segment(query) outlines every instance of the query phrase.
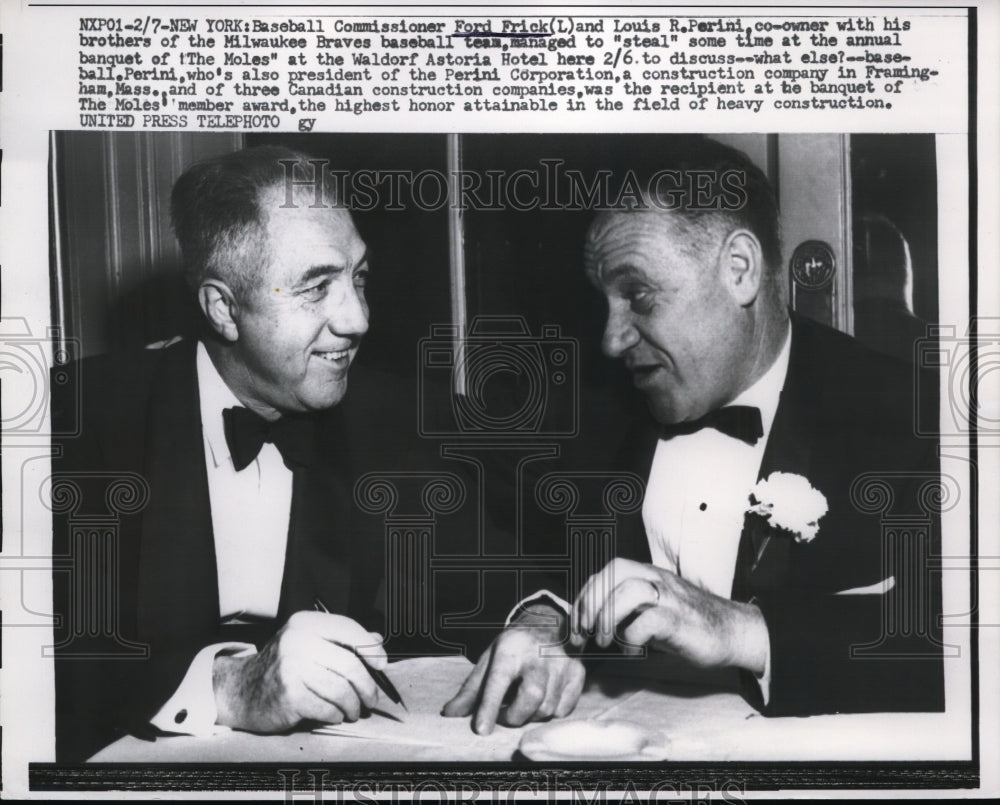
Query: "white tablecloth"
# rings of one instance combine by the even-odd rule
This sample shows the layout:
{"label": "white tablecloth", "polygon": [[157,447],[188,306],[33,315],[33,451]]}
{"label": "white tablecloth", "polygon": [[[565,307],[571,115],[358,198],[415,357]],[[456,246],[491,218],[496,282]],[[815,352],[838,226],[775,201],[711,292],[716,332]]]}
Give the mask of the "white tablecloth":
{"label": "white tablecloth", "polygon": [[[666,734],[670,761],[719,760],[940,760],[968,758],[968,732],[960,719],[944,714],[871,714],[769,719],[758,714],[737,693],[722,686],[702,675],[684,682],[651,682],[647,668],[634,679],[593,673],[572,718],[624,719]],[[403,724],[377,714],[352,725],[343,725],[338,736],[302,731],[280,736],[263,736],[234,731],[209,738],[170,736],[148,742],[128,736],[107,747],[90,759],[95,762],[350,762],[511,761],[524,732],[537,724],[514,729],[498,725],[492,736],[478,736],[472,732],[469,719],[440,717],[441,706],[454,694],[472,666],[466,658],[417,658],[390,666],[390,673],[409,709],[408,715],[385,701],[379,707],[403,720]]]}

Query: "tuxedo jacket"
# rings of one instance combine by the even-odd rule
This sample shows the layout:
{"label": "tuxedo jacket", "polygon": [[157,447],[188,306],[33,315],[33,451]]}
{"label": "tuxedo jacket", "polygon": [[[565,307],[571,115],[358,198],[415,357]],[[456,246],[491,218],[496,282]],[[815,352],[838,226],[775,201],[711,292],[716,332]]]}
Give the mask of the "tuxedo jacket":
{"label": "tuxedo jacket", "polygon": [[[382,631],[383,535],[379,519],[359,517],[352,500],[352,483],[367,469],[406,466],[406,429],[382,418],[394,401],[382,378],[353,367],[344,401],[318,417],[319,465],[294,471],[292,514],[277,619],[252,626],[220,626],[217,574],[197,384],[194,340],[164,349],[86,359],[78,365],[78,384],[62,386],[53,398],[54,433],[71,431],[74,420],[80,423],[78,435],[54,439],[53,485],[54,581],[57,758],[61,761],[84,759],[128,730],[142,735],[145,725],[177,687],[195,653],[206,645],[230,639],[263,644],[294,611],[312,608],[316,596],[332,611],[353,617],[371,630]],[[403,404],[401,414],[409,425],[413,409]]]}
{"label": "tuxedo jacket", "polygon": [[[916,372],[910,365],[876,354],[842,333],[793,315],[791,351],[786,379],[759,472],[762,479],[777,471],[801,475],[826,496],[829,508],[814,539],[806,544],[775,533],[764,548],[760,536],[747,527],[742,535],[733,598],[754,601],[762,611],[770,634],[771,679],[769,700],[765,708],[753,679],[744,678],[745,694],[768,715],[800,715],[841,712],[942,710],[944,702],[940,574],[930,569],[940,552],[940,519],[935,500],[940,479],[937,438],[917,435],[937,428],[938,376]],[[619,466],[647,479],[658,437],[654,423],[647,419],[633,428],[619,457]],[[639,512],[619,524],[618,554],[648,563],[651,555]],[[758,564],[753,559],[763,546]]]}

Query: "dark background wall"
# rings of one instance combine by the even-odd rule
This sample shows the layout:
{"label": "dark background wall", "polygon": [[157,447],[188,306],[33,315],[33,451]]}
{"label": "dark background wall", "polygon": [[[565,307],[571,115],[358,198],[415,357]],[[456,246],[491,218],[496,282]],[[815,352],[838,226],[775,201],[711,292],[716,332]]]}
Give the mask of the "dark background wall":
{"label": "dark background wall", "polygon": [[[342,170],[433,170],[447,173],[445,134],[359,134],[273,135],[61,132],[53,136],[53,317],[69,337],[81,339],[83,355],[137,347],[191,330],[194,312],[179,276],[179,257],[167,220],[171,183],[189,162],[246,145],[279,141],[328,160]],[[581,240],[589,218],[587,211],[506,209],[466,211],[463,217],[469,315],[522,315],[535,335],[546,324],[579,343],[582,382],[589,387],[619,390],[618,369],[599,354],[604,303],[582,278]],[[358,360],[411,378],[417,369],[419,340],[429,335],[433,326],[450,321],[447,207],[424,209],[403,199],[403,209],[355,212],[356,222],[371,251],[371,328]],[[937,229],[934,139],[932,135],[851,135],[839,167],[852,191],[839,227],[856,227],[859,211],[875,211],[893,220],[910,243],[914,276],[914,312],[924,323],[937,320]],[[539,169],[543,160],[561,160],[564,167],[591,171],[610,160],[661,148],[668,138],[656,135],[465,135],[460,138],[463,168],[477,171]],[[746,150],[782,188],[781,204],[798,213],[803,206],[795,197],[801,187],[803,198],[837,182],[805,163],[781,162],[781,143],[791,141],[806,155],[831,139],[829,135],[747,135],[719,137]],[[849,271],[857,255],[844,254],[840,271]],[[883,336],[876,332],[867,336],[877,348]],[[816,221],[829,231],[831,220]]]}

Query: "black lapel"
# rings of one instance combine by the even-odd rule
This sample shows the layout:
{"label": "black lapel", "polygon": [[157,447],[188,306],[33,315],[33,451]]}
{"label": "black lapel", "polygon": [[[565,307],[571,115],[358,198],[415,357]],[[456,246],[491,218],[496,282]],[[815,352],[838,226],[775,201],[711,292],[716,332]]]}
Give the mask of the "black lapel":
{"label": "black lapel", "polygon": [[809,477],[816,417],[814,367],[811,361],[821,359],[803,343],[806,339],[799,328],[793,327],[792,343],[788,371],[766,448],[762,460],[758,479],[766,477],[777,470]]}
{"label": "black lapel", "polygon": [[218,581],[200,414],[195,355],[196,341],[192,340],[166,349],[160,357],[160,369],[153,382],[148,407],[144,470],[150,485],[150,502],[143,514],[139,567],[138,611],[140,635],[147,639],[166,638],[172,643],[198,642],[214,634],[218,621]]}
{"label": "black lapel", "polygon": [[[824,359],[813,348],[807,330],[792,316],[792,340],[787,374],[758,475],[758,480],[768,477],[774,472],[786,472],[810,479],[815,442],[818,396],[821,392],[817,385],[815,361]],[[758,530],[748,529],[742,534],[734,591],[742,579],[750,578],[748,592],[780,586],[787,575],[793,541],[784,538],[770,539],[764,549],[764,534]]]}
{"label": "black lapel", "polygon": [[331,613],[351,614],[357,598],[352,593],[352,567],[358,534],[354,533],[351,514],[350,464],[341,411],[336,408],[319,416],[319,466],[295,470],[288,540],[278,619],[282,622],[296,611],[313,609],[317,598]]}

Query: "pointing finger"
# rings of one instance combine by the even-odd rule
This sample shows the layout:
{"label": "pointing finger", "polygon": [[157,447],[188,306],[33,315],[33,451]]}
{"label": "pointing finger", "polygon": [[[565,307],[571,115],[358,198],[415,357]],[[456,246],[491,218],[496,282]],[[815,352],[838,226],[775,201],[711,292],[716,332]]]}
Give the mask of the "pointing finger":
{"label": "pointing finger", "polygon": [[442,715],[448,717],[468,716],[473,710],[480,691],[483,678],[489,665],[490,651],[483,655],[469,674],[454,697],[445,704],[442,710]]}
{"label": "pointing finger", "polygon": [[494,650],[482,690],[482,695],[474,722],[474,729],[478,734],[487,735],[493,731],[505,695],[518,674],[520,665],[519,658],[512,653]]}

